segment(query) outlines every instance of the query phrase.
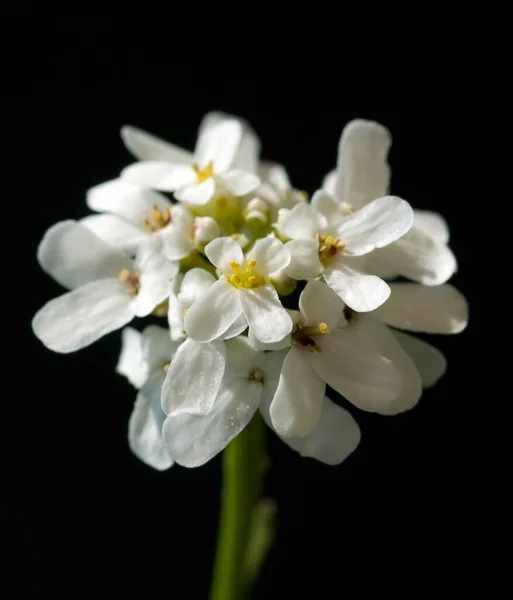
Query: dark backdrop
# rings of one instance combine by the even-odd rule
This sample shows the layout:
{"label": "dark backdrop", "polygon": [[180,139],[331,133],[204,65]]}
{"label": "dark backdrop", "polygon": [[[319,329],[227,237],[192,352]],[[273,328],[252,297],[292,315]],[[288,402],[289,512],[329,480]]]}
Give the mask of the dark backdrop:
{"label": "dark backdrop", "polygon": [[[125,436],[135,392],[114,370],[119,350],[119,334],[112,334],[87,349],[71,355],[57,355],[45,349],[30,333],[30,318],[42,304],[63,291],[36,265],[35,250],[45,230],[57,220],[86,216],[85,190],[116,175],[132,159],[120,141],[119,130],[124,123],[135,125],[191,149],[202,114],[215,108],[248,118],[263,141],[263,157],[285,163],[295,186],[313,192],[335,163],[338,138],[345,123],[356,116],[380,121],[392,130],[392,191],[417,207],[441,211],[450,222],[453,248],[461,266],[452,281],[471,302],[478,288],[471,279],[473,234],[468,219],[473,195],[471,147],[476,118],[445,99],[397,106],[386,92],[358,96],[330,87],[320,94],[317,77],[288,81],[257,78],[226,79],[160,66],[132,55],[137,74],[118,63],[99,41],[78,29],[56,41],[49,37],[34,60],[38,66],[30,76],[28,89],[13,91],[13,112],[21,142],[15,156],[29,165],[19,181],[24,229],[29,286],[16,339],[26,363],[17,384],[24,391],[15,403],[15,417],[5,422],[10,445],[6,501],[7,547],[12,583],[8,598],[75,598],[84,592],[117,597],[207,598],[219,509],[220,456],[195,471],[177,467],[163,473],[154,472],[130,454]],[[469,501],[476,483],[476,465],[468,421],[472,409],[471,391],[478,395],[480,380],[468,376],[477,335],[471,320],[468,330],[456,337],[431,336],[430,340],[447,355],[448,373],[411,413],[387,418],[352,410],[362,429],[362,444],[342,466],[330,467],[298,456],[269,434],[272,465],[265,487],[279,505],[278,537],[253,597],[258,598],[358,598],[376,584],[388,595],[406,589],[415,596],[430,583],[445,591],[461,589],[467,557],[474,553],[474,529],[469,524]]]}

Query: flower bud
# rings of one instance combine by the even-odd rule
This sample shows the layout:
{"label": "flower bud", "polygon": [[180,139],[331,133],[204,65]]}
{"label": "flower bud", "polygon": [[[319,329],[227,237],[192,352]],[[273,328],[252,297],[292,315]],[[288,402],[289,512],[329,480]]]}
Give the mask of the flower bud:
{"label": "flower bud", "polygon": [[221,235],[221,232],[219,227],[215,220],[211,217],[196,217],[194,227],[195,225],[195,232],[194,236],[196,248],[201,251],[203,251],[206,245]]}

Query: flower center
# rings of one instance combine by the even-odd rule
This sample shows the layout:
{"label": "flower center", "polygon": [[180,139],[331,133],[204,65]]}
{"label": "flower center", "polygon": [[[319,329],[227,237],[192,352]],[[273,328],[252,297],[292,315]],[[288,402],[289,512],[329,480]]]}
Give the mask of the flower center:
{"label": "flower center", "polygon": [[150,218],[144,218],[144,225],[147,230],[152,233],[161,229],[168,225],[171,220],[171,207],[167,207],[164,212],[160,211],[157,205],[154,203]]}
{"label": "flower center", "polygon": [[120,271],[119,275],[119,279],[128,283],[130,286],[127,291],[128,295],[132,296],[136,296],[139,290],[140,285],[139,280],[139,273],[134,272],[130,272],[129,270],[125,268]]}
{"label": "flower center", "polygon": [[339,237],[334,238],[333,236],[329,235],[328,236],[318,233],[315,235],[319,245],[319,250],[318,250],[320,262],[326,267],[337,254],[339,252],[343,250],[346,244],[341,243]]}
{"label": "flower center", "polygon": [[195,172],[197,177],[198,183],[200,183],[213,176],[213,162],[209,161],[207,165],[204,169],[200,169],[199,166],[195,163],[192,164],[192,167]]}
{"label": "flower center", "polygon": [[249,373],[248,380],[253,380],[259,382],[263,382],[264,380],[264,374],[258,369],[256,369]]}
{"label": "flower center", "polygon": [[266,285],[266,281],[265,278],[259,275],[254,275],[253,270],[256,265],[256,260],[250,260],[245,266],[244,270],[242,270],[241,265],[235,262],[230,262],[230,267],[233,271],[233,275],[225,275],[223,278],[237,288],[242,288],[251,289]]}
{"label": "flower center", "polygon": [[312,336],[320,334],[327,334],[329,331],[327,324],[323,322],[316,326],[304,326],[300,319],[294,326],[292,332],[292,343],[294,344],[303,346],[308,352],[321,352],[322,348]]}

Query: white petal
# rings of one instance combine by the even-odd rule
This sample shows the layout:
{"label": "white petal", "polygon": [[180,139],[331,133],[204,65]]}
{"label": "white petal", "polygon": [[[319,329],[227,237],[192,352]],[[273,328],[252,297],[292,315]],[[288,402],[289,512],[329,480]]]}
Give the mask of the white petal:
{"label": "white petal", "polygon": [[197,206],[202,206],[208,203],[212,198],[214,196],[216,184],[213,178],[209,177],[199,184],[195,182],[188,185],[177,190],[174,195],[177,200],[184,203]]}
{"label": "white petal", "polygon": [[86,228],[75,221],[69,220],[57,223],[47,230],[37,250],[37,257],[42,269],[63,286],[72,289],[96,280],[108,277],[115,277],[125,268],[132,269],[132,263],[130,259],[101,240]]}
{"label": "white petal", "polygon": [[374,275],[382,279],[389,280],[395,279],[400,276],[395,267],[394,262],[389,259],[389,250],[393,248],[395,244],[392,244],[386,248],[375,250],[365,256],[365,271]]}
{"label": "white petal", "polygon": [[360,409],[380,413],[386,411],[400,395],[402,387],[402,378],[400,373],[390,361],[379,354],[374,347],[364,341],[352,327],[347,327],[315,339],[321,346],[322,352],[304,352],[310,364],[319,376],[331,387]]}
{"label": "white petal", "polygon": [[261,352],[258,351],[252,347],[247,337],[240,336],[226,342],[226,355],[227,361],[225,378],[248,378],[251,372],[259,366]]}
{"label": "white petal", "polygon": [[228,170],[234,161],[238,149],[241,142],[243,130],[240,122],[233,120],[222,120],[211,127],[202,131],[198,139],[194,155],[195,162],[202,168],[206,166],[209,161],[213,161],[214,173],[222,173]]}
{"label": "white petal", "polygon": [[284,217],[281,224],[281,231],[283,235],[291,239],[315,237],[316,233],[321,232],[326,228],[328,224],[324,216],[319,213],[308,204],[302,203],[293,207]]}
{"label": "white petal", "polygon": [[84,226],[101,240],[123,252],[130,254],[134,254],[141,243],[147,238],[149,234],[133,224],[115,215],[107,214],[100,214],[98,215],[91,215],[78,221],[79,224]]}
{"label": "white petal", "polygon": [[268,238],[259,239],[247,255],[247,261],[255,260],[256,264],[255,268],[260,273],[266,277],[270,274],[285,268],[290,262],[290,252],[283,243],[275,238],[266,237]]}
{"label": "white petal", "polygon": [[330,226],[334,226],[338,222],[339,222],[344,215],[342,211],[342,207],[341,203],[336,201],[332,196],[323,190],[317,190],[312,197],[311,201],[311,205],[315,210],[326,218]]}
{"label": "white petal", "polygon": [[292,321],[288,313],[282,305],[280,300],[276,291],[270,284],[254,289],[248,289],[240,288],[240,301],[242,308],[250,329],[255,337],[257,337],[261,342],[268,343],[278,342],[291,332],[292,326]]}
{"label": "white petal", "polygon": [[186,272],[182,281],[179,294],[180,296],[180,300],[189,302],[189,306],[206,292],[217,280],[211,273],[201,268],[193,268]]}
{"label": "white petal", "polygon": [[144,161],[131,164],[121,172],[120,176],[123,180],[142,187],[147,187],[158,190],[171,192],[192,184],[196,181],[196,175],[191,165],[175,164],[169,162],[149,161]]}
{"label": "white petal", "polygon": [[328,285],[336,292],[349,307],[358,312],[366,312],[374,310],[386,301],[390,294],[390,288],[384,281],[373,275],[368,275],[353,267],[348,258],[344,257],[343,260],[337,260],[324,271],[323,276]]}
{"label": "white petal", "polygon": [[127,285],[118,279],[103,279],[89,283],[50,301],[38,311],[32,322],[33,331],[46,347],[56,352],[65,353],[73,352],[91,344],[107,334],[127,324],[134,316],[130,306],[131,299],[127,292]]}
{"label": "white petal", "polygon": [[215,239],[205,247],[205,253],[208,259],[223,273],[231,273],[230,263],[235,262],[241,265],[244,261],[244,256],[241,248],[232,237],[221,237]]}
{"label": "white petal", "polygon": [[370,346],[374,346],[379,354],[391,361],[401,374],[402,380],[402,389],[397,398],[390,404],[382,407],[378,412],[382,414],[398,414],[414,407],[418,402],[422,394],[422,380],[414,362],[403,349],[394,336],[391,330],[373,314],[361,314],[351,321],[349,326],[359,338]]}
{"label": "white petal", "polygon": [[149,325],[143,330],[141,338],[141,347],[144,359],[151,371],[158,369],[164,371],[164,366],[171,361],[180,343],[173,342],[170,338],[169,330],[157,325]]}
{"label": "white petal", "polygon": [[128,150],[138,159],[144,161],[151,161],[155,160],[172,162],[177,163],[192,163],[192,153],[176,146],[138,128],[131,126],[123,126],[121,129],[121,136],[124,143]]}
{"label": "white petal", "polygon": [[426,285],[440,285],[444,283],[453,275],[457,268],[456,258],[449,247],[436,241],[414,226],[408,233],[395,243],[378,251],[381,255],[380,260],[389,264],[391,269],[403,276]]}
{"label": "white petal", "polygon": [[[305,437],[282,438],[285,443],[302,456],[313,458],[325,464],[332,465],[337,465],[341,463],[356,449],[360,442],[361,434],[358,424],[348,411],[337,405],[325,396],[319,422],[315,430],[309,435]],[[263,410],[261,406],[262,415]]]}
{"label": "white petal", "polygon": [[185,339],[186,335],[184,327],[184,316],[191,305],[180,301],[177,295],[171,292],[168,299],[168,323],[170,330],[170,335],[172,340],[177,341]]}
{"label": "white petal", "polygon": [[300,296],[299,301],[299,306],[305,325],[317,326],[322,323],[325,323],[330,331],[335,328],[341,316],[344,307],[344,303],[336,293],[322,281],[310,281],[305,287]]}
{"label": "white petal", "polygon": [[234,169],[227,172],[220,176],[219,177],[219,181],[220,185],[236,196],[242,196],[257,189],[260,184],[260,179],[255,175],[249,172],[238,169]]}
{"label": "white petal", "polygon": [[450,238],[448,224],[442,215],[431,211],[423,210],[414,210],[414,227],[418,228],[425,234],[431,237],[440,244],[447,244]]}
{"label": "white petal", "polygon": [[243,313],[241,313],[234,322],[222,335],[221,333],[220,339],[224,340],[228,340],[233,338],[242,334],[244,330],[248,328],[248,324],[245,317]]}
{"label": "white petal", "polygon": [[297,280],[305,280],[312,279],[320,274],[322,267],[318,256],[319,244],[315,238],[306,239],[302,238],[296,240],[292,240],[286,243],[286,248],[290,251],[291,259],[285,270],[288,276]]}
{"label": "white petal", "polygon": [[436,287],[428,287],[412,283],[392,283],[391,288],[392,292],[388,301],[379,308],[376,314],[381,320],[390,325],[399,329],[435,334],[452,334],[459,333],[466,328],[468,321],[468,305],[464,296],[455,288],[449,284]]}
{"label": "white petal", "polygon": [[323,190],[332,196],[335,196],[336,192],[336,184],[338,175],[336,170],[331,170],[324,178],[322,184],[322,190]]}
{"label": "white petal", "polygon": [[322,408],[325,389],[325,383],[309,366],[307,362],[302,360],[300,352],[293,346],[285,358],[277,389],[270,406],[270,416],[276,432],[283,437],[304,437],[312,433],[318,425]]}
{"label": "white petal", "polygon": [[125,327],[121,332],[122,345],[120,354],[116,368],[116,372],[126,377],[135,388],[140,389],[148,377],[149,371],[148,365],[144,358],[141,341],[141,333],[131,327]]}
{"label": "white petal", "polygon": [[224,449],[232,439],[236,437],[246,426],[252,418],[258,407],[263,386],[259,382],[237,379],[224,386],[221,389],[210,412],[206,416],[198,417],[185,414],[173,414],[167,418],[163,428],[163,435],[169,451],[177,463],[185,467],[197,467],[204,464]]}
{"label": "white petal", "polygon": [[406,333],[394,330],[393,334],[402,347],[414,362],[422,380],[423,388],[429,388],[434,386],[446,371],[447,366],[447,362],[442,352],[430,344]]}
{"label": "white petal", "polygon": [[337,200],[348,203],[358,209],[373,200],[387,193],[390,176],[390,169],[386,159],[391,143],[391,137],[389,131],[383,126],[376,122],[359,119],[355,119],[346,125],[341,136],[338,149],[337,170],[338,176],[336,184],[335,193]]}
{"label": "white petal", "polygon": [[188,256],[195,248],[193,239],[189,232],[185,231],[181,228],[173,225],[168,225],[162,235],[162,252],[169,260],[179,260]]}
{"label": "white petal", "polygon": [[102,183],[89,189],[86,195],[86,201],[89,208],[94,211],[111,213],[121,217],[140,228],[144,228],[144,219],[148,218],[155,207],[163,213],[172,205],[164,195],[151,190],[142,188],[128,181],[119,178]]}
{"label": "white petal", "polygon": [[191,338],[199,342],[210,342],[221,336],[235,321],[242,311],[238,290],[222,278],[214,284],[199,298],[194,302],[185,316],[184,321],[185,330]]}
{"label": "white petal", "polygon": [[287,334],[283,339],[273,343],[264,343],[257,339],[250,329],[248,335],[248,339],[250,343],[256,350],[267,351],[276,351],[284,349],[291,347],[291,333]]}
{"label": "white petal", "polygon": [[413,226],[413,211],[411,207],[406,201],[394,196],[385,196],[375,200],[343,219],[336,228],[342,243],[346,245],[343,253],[355,256],[367,254],[376,248],[380,248],[392,243],[402,236]]}
{"label": "white petal", "polygon": [[224,342],[198,343],[189,338],[179,346],[167,371],[162,393],[162,408],[166,414],[177,413],[186,413],[191,415],[200,416],[207,414],[211,409],[218,393],[225,370],[226,358]]}
{"label": "white petal", "polygon": [[164,380],[164,372],[160,369],[152,373],[139,392],[129,421],[129,430],[128,437],[130,449],[144,463],[158,470],[165,470],[172,466],[173,462],[162,438],[162,427],[165,419],[165,415],[161,408],[160,402],[162,385]]}
{"label": "white petal", "polygon": [[291,183],[285,168],[280,164],[269,161],[261,161],[259,164],[259,175],[262,180],[278,190],[282,191],[292,188]]}

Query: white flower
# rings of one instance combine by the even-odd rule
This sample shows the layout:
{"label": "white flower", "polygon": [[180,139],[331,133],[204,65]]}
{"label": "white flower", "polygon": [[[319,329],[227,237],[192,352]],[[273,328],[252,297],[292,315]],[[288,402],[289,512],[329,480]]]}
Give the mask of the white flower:
{"label": "white flower", "polygon": [[177,222],[170,225],[162,235],[163,248],[163,252],[166,257],[171,260],[179,260],[188,256],[195,250],[204,251],[205,246],[216,238],[221,235],[221,231],[215,220],[211,217],[194,217],[190,214],[187,219],[185,216]]}
{"label": "white flower", "polygon": [[150,190],[144,189],[129,182],[118,179],[114,179],[93,187],[88,190],[86,197],[87,204],[90,209],[102,213],[85,217],[79,221],[104,241],[128,253],[135,253],[140,244],[152,236],[165,236],[171,226],[181,231],[188,225],[192,229],[193,217],[186,206],[180,205],[174,205],[163,195]]}
{"label": "white flower", "polygon": [[74,221],[64,221],[54,225],[46,232],[38,249],[38,259],[43,269],[62,285],[73,290],[50,301],[38,311],[32,322],[33,331],[47,347],[56,352],[67,353],[86,347],[103,336],[125,325],[136,316],[147,316],[168,297],[170,281],[178,272],[178,264],[167,260],[161,255],[158,240],[149,240],[142,245],[135,260],[121,253],[98,238],[85,227]]}
{"label": "white flower", "polygon": [[147,159],[131,165],[122,171],[121,178],[141,186],[174,193],[176,199],[187,204],[200,206],[208,203],[214,196],[217,186],[236,196],[242,196],[257,188],[260,182],[256,175],[238,168],[233,168],[237,153],[244,136],[244,128],[240,121],[233,119],[222,119],[203,127],[200,131],[194,154],[157,139],[135,128],[125,126],[122,130],[122,136],[126,145],[135,155],[152,156],[145,149],[159,146],[158,159]]}
{"label": "white flower", "polygon": [[152,324],[143,330],[142,334],[132,328],[128,327],[122,330],[122,348],[116,369],[117,372],[123,375],[139,390],[129,422],[128,440],[130,448],[137,457],[145,463],[158,470],[164,470],[174,465],[162,438],[162,426],[166,417],[161,408],[161,391],[167,369],[179,344],[170,340],[168,330]]}
{"label": "white flower", "polygon": [[376,412],[388,412],[401,392],[402,382],[400,374],[391,361],[383,356],[370,344],[356,335],[351,328],[343,329],[337,327],[343,315],[344,303],[324,282],[312,281],[306,285],[299,299],[300,314],[289,339],[281,341],[283,345],[292,345],[284,361],[277,390],[270,406],[270,415],[274,428],[282,437],[303,437],[310,434],[316,427],[321,416],[326,383],[362,410]]}
{"label": "white flower", "polygon": [[[174,413],[166,419],[163,428],[163,436],[169,452],[178,464],[188,467],[196,467],[205,463],[225,448],[249,423],[259,407],[268,425],[272,428],[269,416],[269,406],[277,387],[285,351],[268,353],[260,352],[252,348],[247,338],[239,337],[227,342],[227,367],[220,391],[210,412],[201,418],[182,413]],[[303,438],[288,438],[285,442],[304,456],[310,456],[328,464],[340,464],[357,446],[360,439],[360,432],[357,424],[348,412],[325,398],[322,415],[318,426],[310,436]]]}
{"label": "white flower", "polygon": [[[391,137],[389,131],[381,125],[371,121],[355,120],[347,124],[342,133],[338,153],[337,169],[326,177],[322,187],[334,197],[342,210],[358,210],[376,198],[387,194],[390,180],[390,169],[386,159],[391,143]],[[402,237],[393,244],[375,251],[367,257],[366,269],[372,273],[388,279],[401,275],[425,285],[439,285],[447,281],[456,271],[457,263],[454,255],[447,245],[449,239],[447,226],[442,216],[428,211],[415,211],[414,226]]]}
{"label": "white flower", "polygon": [[194,302],[185,316],[185,329],[190,337],[199,342],[207,342],[217,339],[243,313],[253,335],[261,341],[267,343],[277,342],[285,337],[292,330],[292,320],[280,302],[277,292],[269,282],[271,274],[287,266],[290,259],[290,254],[284,245],[276,239],[268,238],[259,240],[245,257],[239,245],[231,237],[220,237],[206,246],[205,252],[209,260],[217,267],[221,274],[221,278]]}
{"label": "white flower", "polygon": [[390,294],[389,286],[380,278],[366,273],[363,256],[373,250],[390,244],[406,233],[413,223],[413,211],[407,202],[397,197],[389,196],[378,198],[348,216],[340,214],[339,207],[325,191],[316,191],[310,204],[299,204],[285,215],[281,223],[281,233],[291,239],[286,245],[291,254],[291,260],[285,271],[293,279],[311,279],[321,274],[328,285],[353,309],[359,312],[372,311],[382,304]]}

